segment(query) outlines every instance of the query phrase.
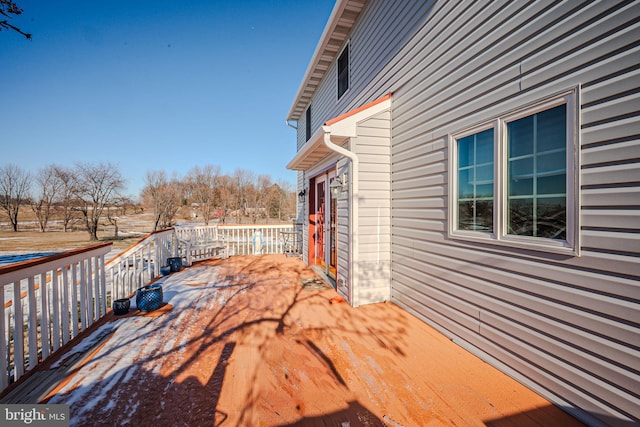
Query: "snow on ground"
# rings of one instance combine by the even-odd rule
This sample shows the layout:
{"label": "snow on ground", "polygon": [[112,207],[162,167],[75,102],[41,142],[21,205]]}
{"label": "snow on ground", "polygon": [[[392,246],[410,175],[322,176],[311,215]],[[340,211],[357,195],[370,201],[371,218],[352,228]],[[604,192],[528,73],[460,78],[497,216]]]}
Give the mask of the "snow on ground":
{"label": "snow on ground", "polygon": [[[104,405],[100,412],[107,414],[119,399],[126,398],[129,402],[129,413],[133,414],[140,403],[139,397],[144,391],[144,385],[137,383],[150,374],[163,375],[160,371],[164,363],[179,363],[184,349],[199,331],[192,330],[193,322],[187,321],[203,310],[210,310],[220,301],[224,301],[228,290],[224,290],[224,281],[219,280],[216,268],[197,266],[165,277],[156,282],[163,286],[163,300],[172,306],[170,311],[158,316],[139,316],[123,317],[104,326],[74,348],[71,352],[81,352],[96,345],[96,337],[104,337],[105,329],[111,328],[114,332],[97,354],[66,384],[56,394],[49,402],[53,404],[69,404],[72,409],[71,425],[86,425],[92,421],[84,418],[90,415],[98,402]],[[131,301],[131,309],[135,310],[135,296]],[[131,421],[130,416],[120,424]],[[174,379],[168,378],[169,385]]]}

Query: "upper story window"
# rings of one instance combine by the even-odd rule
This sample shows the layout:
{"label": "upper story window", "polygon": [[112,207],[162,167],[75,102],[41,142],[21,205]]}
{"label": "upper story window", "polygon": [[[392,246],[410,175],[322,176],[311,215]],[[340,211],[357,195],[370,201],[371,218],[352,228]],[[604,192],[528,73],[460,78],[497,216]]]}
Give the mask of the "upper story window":
{"label": "upper story window", "polygon": [[306,111],[305,116],[305,121],[306,141],[308,141],[311,137],[311,106],[309,106]]}
{"label": "upper story window", "polygon": [[578,159],[577,140],[576,93],[572,91],[555,98],[523,109],[515,113],[499,117],[491,122],[450,136],[450,176],[449,235],[456,238],[493,240],[498,243],[534,249],[579,253],[578,236],[579,225],[577,183]]}
{"label": "upper story window", "polygon": [[349,86],[349,46],[348,43],[339,57],[337,66],[338,80],[338,99],[340,99],[344,93],[348,90]]}

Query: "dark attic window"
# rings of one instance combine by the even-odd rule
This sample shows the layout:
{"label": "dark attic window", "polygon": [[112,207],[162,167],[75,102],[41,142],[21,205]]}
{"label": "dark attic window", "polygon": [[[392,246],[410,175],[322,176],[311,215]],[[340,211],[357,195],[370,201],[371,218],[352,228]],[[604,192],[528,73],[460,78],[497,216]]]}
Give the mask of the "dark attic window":
{"label": "dark attic window", "polygon": [[340,56],[338,60],[338,99],[348,90],[349,86],[349,46],[347,45]]}
{"label": "dark attic window", "polygon": [[310,139],[311,135],[311,106],[309,106],[306,111],[305,118],[305,122],[306,138],[307,142]]}

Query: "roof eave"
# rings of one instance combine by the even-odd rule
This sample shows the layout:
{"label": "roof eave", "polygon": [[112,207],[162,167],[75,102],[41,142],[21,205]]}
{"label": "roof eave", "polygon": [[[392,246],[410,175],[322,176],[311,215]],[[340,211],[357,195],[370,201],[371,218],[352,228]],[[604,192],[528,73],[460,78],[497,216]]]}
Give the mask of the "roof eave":
{"label": "roof eave", "polygon": [[287,121],[298,121],[305,108],[309,103],[329,67],[326,64],[328,56],[333,61],[338,54],[340,49],[349,36],[354,25],[368,0],[337,0],[312,57],[287,116]]}

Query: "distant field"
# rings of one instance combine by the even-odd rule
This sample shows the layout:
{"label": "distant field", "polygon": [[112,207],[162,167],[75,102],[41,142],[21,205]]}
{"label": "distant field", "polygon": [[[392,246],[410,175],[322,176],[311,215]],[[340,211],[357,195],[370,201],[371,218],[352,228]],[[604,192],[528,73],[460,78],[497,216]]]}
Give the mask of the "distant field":
{"label": "distant field", "polygon": [[13,232],[5,218],[0,219],[0,253],[25,253],[47,251],[59,251],[78,248],[105,242],[113,242],[113,249],[125,249],[153,229],[152,215],[146,214],[132,214],[120,218],[118,222],[119,229],[118,238],[114,238],[114,226],[104,224],[98,233],[99,242],[90,241],[87,231],[81,229],[79,224],[75,227],[75,231],[63,232],[56,222],[52,222],[51,231],[43,232],[37,231],[37,225],[30,216],[25,215],[23,220],[19,220],[19,232]]}

